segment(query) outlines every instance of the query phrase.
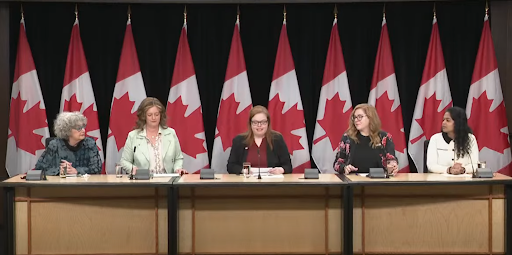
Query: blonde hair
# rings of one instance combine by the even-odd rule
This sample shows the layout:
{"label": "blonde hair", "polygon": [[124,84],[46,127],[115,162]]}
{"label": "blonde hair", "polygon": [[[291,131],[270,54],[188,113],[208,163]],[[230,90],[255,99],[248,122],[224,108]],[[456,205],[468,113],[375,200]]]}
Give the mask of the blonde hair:
{"label": "blonde hair", "polygon": [[368,104],[358,104],[353,110],[350,116],[349,121],[349,125],[347,131],[346,130],[347,135],[357,143],[359,143],[357,136],[358,131],[356,127],[354,122],[355,112],[360,109],[364,112],[369,121],[369,128],[370,132],[369,136],[371,141],[372,148],[377,147],[381,142],[380,136],[381,128],[381,122],[376,110],[375,107]]}
{"label": "blonde hair", "polygon": [[136,122],[136,126],[135,129],[143,130],[145,125],[146,125],[146,114],[148,110],[154,106],[158,108],[160,115],[160,121],[159,125],[163,128],[167,128],[167,121],[166,110],[162,103],[156,98],[152,97],[146,97],[140,104],[137,110],[137,116],[138,118]]}

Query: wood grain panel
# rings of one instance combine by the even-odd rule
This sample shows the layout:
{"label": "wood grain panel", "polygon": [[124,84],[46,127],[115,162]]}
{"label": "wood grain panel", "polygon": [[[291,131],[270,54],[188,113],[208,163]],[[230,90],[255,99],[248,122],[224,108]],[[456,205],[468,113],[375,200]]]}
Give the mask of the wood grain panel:
{"label": "wood grain panel", "polygon": [[249,253],[267,252],[278,253],[286,252],[317,253],[325,253],[325,200],[317,199],[273,199],[269,200],[259,199],[243,199],[211,200],[199,200],[195,201],[196,223],[195,235],[196,239],[196,252]]}
{"label": "wood grain panel", "polygon": [[504,254],[505,250],[505,244],[504,240],[505,234],[505,199],[493,199],[492,204],[492,249],[493,253],[499,252]]}
{"label": "wood grain panel", "polygon": [[489,196],[489,186],[485,185],[473,185],[469,186],[451,185],[440,185],[435,187],[426,185],[427,186],[369,186],[365,187],[365,193],[367,196],[376,195],[383,196],[381,195],[416,196],[429,196],[433,195],[452,196]]}
{"label": "wood grain panel", "polygon": [[303,195],[307,196],[311,196],[315,195],[320,196],[325,196],[325,188],[321,187],[239,187],[235,188],[231,187],[223,188],[225,187],[216,187],[214,188],[194,188],[195,196],[200,197],[216,197],[228,196],[232,197],[241,196],[275,196],[273,195],[282,196],[299,196]]}
{"label": "wood grain panel", "polygon": [[366,252],[408,252],[412,253],[425,252],[487,252],[489,247],[488,238],[488,200],[459,200],[434,198],[430,199],[424,198],[406,198],[397,200],[392,198],[365,198],[365,224]]}
{"label": "wood grain panel", "polygon": [[31,193],[33,198],[41,198],[64,197],[140,197],[155,196],[155,188],[149,188],[117,187],[99,187],[95,188],[87,187],[31,187]]}
{"label": "wood grain panel", "polygon": [[27,202],[15,202],[15,229],[16,251],[17,254],[28,254],[28,224],[27,217],[28,209]]}
{"label": "wood grain panel", "polygon": [[36,254],[44,254],[117,253],[155,253],[155,202],[153,198],[147,200],[104,200],[90,201],[84,200],[64,203],[56,202],[32,203],[32,251]]}
{"label": "wood grain panel", "polygon": [[179,252],[184,253],[191,252],[192,250],[192,210],[192,205],[191,200],[180,200],[179,203],[178,224],[179,226],[179,238],[178,242],[179,244]]}

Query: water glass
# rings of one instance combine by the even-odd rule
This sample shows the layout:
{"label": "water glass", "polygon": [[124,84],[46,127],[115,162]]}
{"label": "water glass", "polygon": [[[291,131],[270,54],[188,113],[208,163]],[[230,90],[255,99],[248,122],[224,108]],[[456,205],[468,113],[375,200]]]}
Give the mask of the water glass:
{"label": "water glass", "polygon": [[60,178],[66,178],[67,170],[67,164],[65,164],[64,167],[59,166],[59,174]]}
{"label": "water glass", "polygon": [[249,162],[245,162],[244,161],[243,166],[242,172],[245,178],[249,178],[250,177],[252,173],[251,172],[251,163]]}
{"label": "water glass", "polygon": [[123,174],[123,168],[120,163],[116,163],[115,168],[116,179],[117,178],[122,178]]}
{"label": "water glass", "polygon": [[479,169],[480,168],[486,168],[486,161],[479,161],[477,165]]}

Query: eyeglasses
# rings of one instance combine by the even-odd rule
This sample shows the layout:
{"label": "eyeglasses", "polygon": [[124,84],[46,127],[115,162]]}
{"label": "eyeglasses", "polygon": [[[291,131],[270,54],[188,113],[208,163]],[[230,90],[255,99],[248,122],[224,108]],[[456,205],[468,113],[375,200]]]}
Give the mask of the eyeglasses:
{"label": "eyeglasses", "polygon": [[266,126],[268,124],[268,120],[264,120],[260,121],[251,121],[251,123],[253,126],[257,126],[261,125],[262,126]]}
{"label": "eyeglasses", "polygon": [[363,119],[366,115],[356,115],[358,116],[353,116],[352,119],[353,121],[358,120],[359,120],[359,121]]}
{"label": "eyeglasses", "polygon": [[85,130],[86,126],[87,125],[83,125],[81,126],[80,126],[76,128],[75,129],[75,130],[80,131]]}

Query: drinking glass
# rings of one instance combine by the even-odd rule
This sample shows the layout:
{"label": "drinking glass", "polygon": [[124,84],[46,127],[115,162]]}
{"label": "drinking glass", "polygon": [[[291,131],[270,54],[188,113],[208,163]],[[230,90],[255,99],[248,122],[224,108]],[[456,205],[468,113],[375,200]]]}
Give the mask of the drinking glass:
{"label": "drinking glass", "polygon": [[242,171],[245,178],[249,178],[250,177],[252,173],[251,172],[251,163],[249,162],[245,162],[243,163],[243,167]]}
{"label": "drinking glass", "polygon": [[120,163],[116,163],[115,168],[116,179],[117,178],[122,178],[123,174],[123,168]]}

